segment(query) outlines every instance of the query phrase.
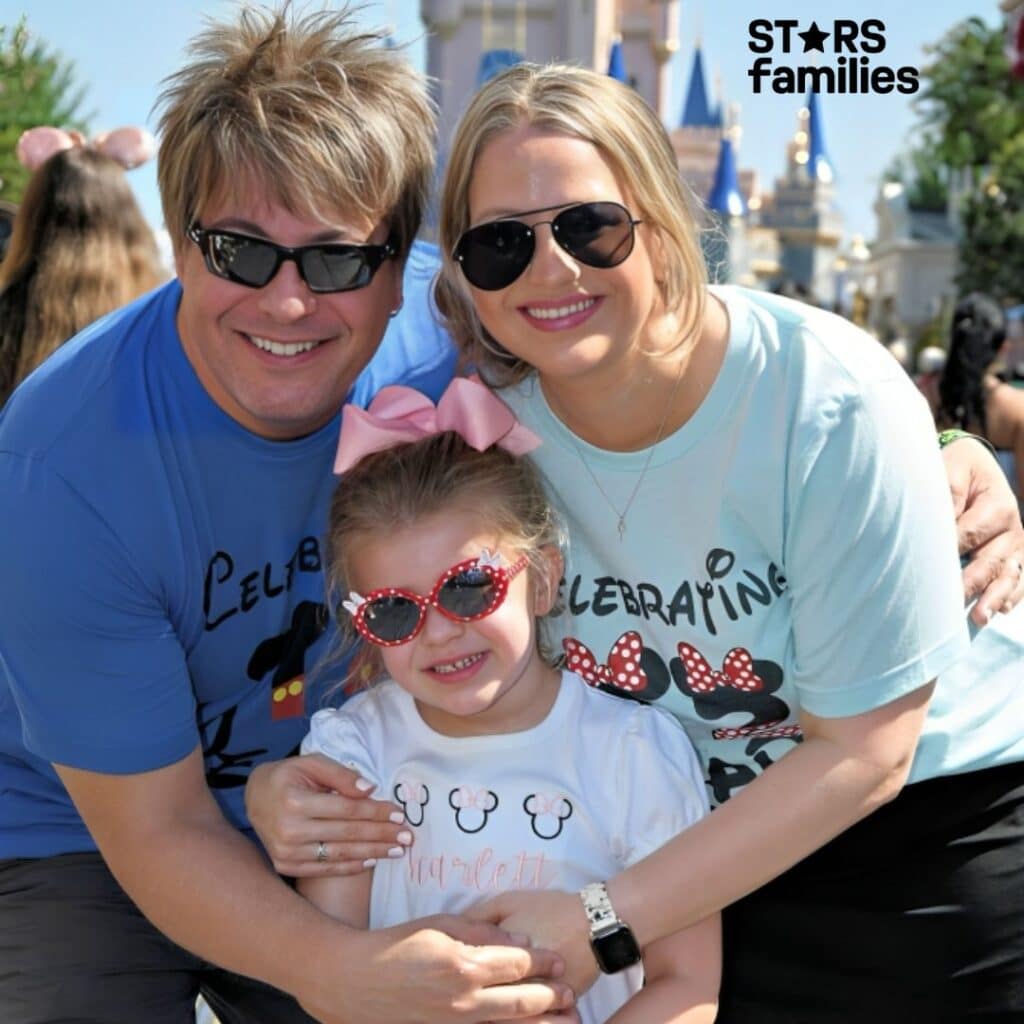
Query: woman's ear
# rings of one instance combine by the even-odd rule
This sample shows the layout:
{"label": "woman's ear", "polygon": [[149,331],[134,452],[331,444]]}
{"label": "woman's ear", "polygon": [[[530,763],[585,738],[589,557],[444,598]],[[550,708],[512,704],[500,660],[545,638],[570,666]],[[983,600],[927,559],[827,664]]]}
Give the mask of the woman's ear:
{"label": "woman's ear", "polygon": [[535,614],[539,617],[545,616],[551,612],[557,600],[559,587],[564,571],[564,562],[560,549],[554,545],[544,545],[539,549],[540,559],[540,566],[534,580]]}

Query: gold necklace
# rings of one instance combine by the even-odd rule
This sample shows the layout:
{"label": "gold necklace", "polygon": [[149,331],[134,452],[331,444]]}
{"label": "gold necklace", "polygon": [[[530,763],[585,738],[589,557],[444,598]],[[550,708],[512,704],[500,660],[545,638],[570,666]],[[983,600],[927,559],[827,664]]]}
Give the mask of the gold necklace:
{"label": "gold necklace", "polygon": [[638,494],[652,461],[655,450],[663,438],[665,428],[688,360],[684,358],[681,361],[653,443],[650,447],[640,473],[624,507],[620,510],[608,495],[596,474],[588,463],[571,429],[567,428],[570,441],[581,463],[604,500],[616,516],[620,544],[624,539],[627,523],[627,515]]}

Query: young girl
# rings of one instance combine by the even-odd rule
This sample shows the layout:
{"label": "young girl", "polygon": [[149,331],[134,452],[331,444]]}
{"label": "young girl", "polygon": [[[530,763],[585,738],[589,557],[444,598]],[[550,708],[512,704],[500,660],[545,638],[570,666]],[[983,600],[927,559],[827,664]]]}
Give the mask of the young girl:
{"label": "young girl", "polygon": [[[696,756],[682,729],[665,713],[597,691],[575,674],[554,668],[539,623],[555,606],[561,572],[560,530],[531,465],[517,456],[539,443],[481,383],[463,378],[452,383],[435,410],[429,400],[407,387],[387,387],[366,411],[346,406],[336,469],[346,475],[332,503],[328,532],[328,578],[343,637],[366,646],[385,678],[336,709],[316,712],[302,751],[323,753],[355,768],[401,806],[416,843],[403,859],[382,860],[360,875],[299,880],[299,890],[326,912],[355,926],[380,928],[441,911],[460,912],[485,896],[509,890],[579,889],[637,861],[706,814],[707,802]],[[642,965],[603,978],[577,1005],[584,1024],[715,1020],[719,967],[719,925],[715,916],[645,947]]]}

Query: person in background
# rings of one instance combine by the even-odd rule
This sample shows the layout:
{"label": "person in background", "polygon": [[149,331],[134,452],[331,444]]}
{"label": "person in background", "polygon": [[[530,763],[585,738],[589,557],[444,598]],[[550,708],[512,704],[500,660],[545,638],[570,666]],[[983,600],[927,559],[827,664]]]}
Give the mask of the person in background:
{"label": "person in background", "polygon": [[132,127],[117,129],[86,143],[80,134],[50,127],[37,127],[24,132],[16,148],[20,161],[34,172],[23,195],[6,254],[0,266],[0,407],[19,382],[68,339],[99,318],[155,287],[168,276],[159,259],[156,241],[139,208],[125,173],[151,157],[155,143],[147,131]]}
{"label": "person in background", "polygon": [[939,400],[936,419],[940,428],[955,428],[972,432],[984,437],[992,444],[1014,488],[1019,502],[1024,496],[1024,392],[1010,385],[998,374],[1006,337],[1006,318],[999,304],[988,295],[973,291],[958,302],[953,315],[948,358],[938,385]]}

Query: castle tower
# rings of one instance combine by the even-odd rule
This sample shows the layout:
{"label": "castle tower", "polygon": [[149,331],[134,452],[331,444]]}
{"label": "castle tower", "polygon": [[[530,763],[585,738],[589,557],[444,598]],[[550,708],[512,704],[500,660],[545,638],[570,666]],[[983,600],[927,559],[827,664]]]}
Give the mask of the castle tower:
{"label": "castle tower", "polygon": [[745,271],[745,244],[746,226],[744,222],[748,207],[740,188],[732,137],[727,132],[720,139],[718,160],[712,188],[707,198],[707,205],[710,229],[701,235],[710,280],[714,282],[726,282],[734,280]]}
{"label": "castle tower", "polygon": [[834,170],[825,150],[823,124],[819,98],[812,92],[807,103],[798,113],[798,127],[787,147],[787,166],[784,176],[777,180],[771,205],[762,210],[761,218],[764,225],[775,229],[779,238],[782,282],[793,285],[821,304],[831,306],[834,300],[835,266],[842,234],[842,220],[834,204]]}

